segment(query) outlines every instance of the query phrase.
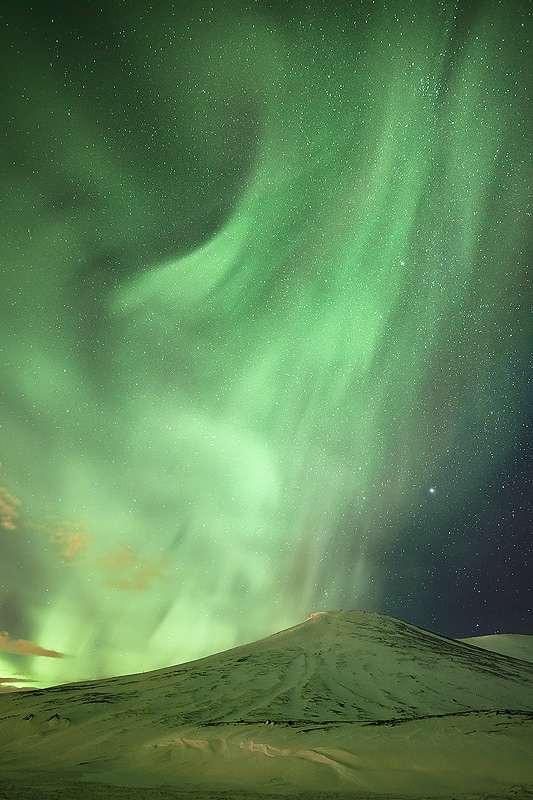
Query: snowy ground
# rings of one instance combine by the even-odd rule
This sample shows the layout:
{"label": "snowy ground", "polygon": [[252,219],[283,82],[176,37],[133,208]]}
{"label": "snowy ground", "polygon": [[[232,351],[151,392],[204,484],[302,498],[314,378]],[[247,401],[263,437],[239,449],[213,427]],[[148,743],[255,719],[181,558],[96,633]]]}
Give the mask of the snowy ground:
{"label": "snowy ground", "polygon": [[[156,672],[0,696],[0,798],[129,798],[246,799],[254,797],[347,798],[499,798],[533,798],[533,665],[526,661],[440,637],[393,618],[360,612],[318,613],[300,625],[254,643],[201,660]],[[521,637],[520,652],[527,655],[527,637]]]}
{"label": "snowy ground", "polygon": [[[77,783],[57,788],[39,788],[10,786],[5,791],[0,790],[0,800],[259,800],[280,800],[280,795],[232,791],[228,792],[198,791],[187,792],[162,788],[136,789],[134,793],[128,788],[105,785]],[[508,794],[483,794],[465,795],[465,800],[528,800],[533,796],[529,790],[518,786],[512,788]],[[283,796],[284,800],[348,800],[346,793],[326,792],[296,793]],[[357,795],[357,800],[412,800],[412,796],[394,794],[392,795]],[[419,800],[450,800],[448,795],[440,798],[430,795],[416,799]]]}

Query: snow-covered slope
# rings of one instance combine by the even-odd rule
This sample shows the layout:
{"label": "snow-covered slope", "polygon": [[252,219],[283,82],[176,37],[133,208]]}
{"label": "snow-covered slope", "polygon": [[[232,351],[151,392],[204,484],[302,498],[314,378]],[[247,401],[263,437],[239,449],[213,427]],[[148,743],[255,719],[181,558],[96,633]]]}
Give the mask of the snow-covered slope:
{"label": "snow-covered slope", "polygon": [[400,796],[447,796],[446,792],[499,792],[502,797],[513,788],[515,798],[533,782],[533,665],[433,634],[393,618],[364,612],[349,611],[311,615],[304,623],[251,644],[187,664],[149,673],[0,696],[0,774],[5,784],[87,781],[118,785],[169,786],[201,792],[202,788],[285,792],[292,790],[348,791],[355,796],[395,792]]}
{"label": "snow-covered slope", "polygon": [[460,641],[497,653],[521,659],[533,663],[533,635],[509,634],[496,634],[465,638],[458,641]]}

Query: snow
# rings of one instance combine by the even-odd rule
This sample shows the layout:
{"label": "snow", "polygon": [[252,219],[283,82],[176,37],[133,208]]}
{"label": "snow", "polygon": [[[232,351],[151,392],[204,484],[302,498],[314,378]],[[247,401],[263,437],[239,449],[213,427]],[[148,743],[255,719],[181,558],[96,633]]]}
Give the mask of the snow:
{"label": "snow", "polygon": [[123,798],[239,798],[276,796],[324,797],[455,798],[533,797],[533,667],[530,662],[482,649],[476,639],[466,642],[447,639],[384,615],[349,611],[315,614],[301,624],[248,645],[182,665],[153,672],[0,696],[0,786],[9,798]]}
{"label": "snow", "polygon": [[497,634],[495,635],[487,635],[462,639],[460,641],[497,653],[521,659],[526,661],[533,662],[533,636],[529,635],[511,634]]}

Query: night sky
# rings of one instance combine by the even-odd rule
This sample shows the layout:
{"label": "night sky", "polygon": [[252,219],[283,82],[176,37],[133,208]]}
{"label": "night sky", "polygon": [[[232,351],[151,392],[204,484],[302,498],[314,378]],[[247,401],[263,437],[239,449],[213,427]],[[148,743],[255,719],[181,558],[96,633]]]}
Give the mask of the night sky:
{"label": "night sky", "polygon": [[531,288],[526,274],[531,252],[531,6],[528,2],[330,1],[94,2],[22,2],[4,2],[0,10],[2,95],[0,110],[0,683],[21,687],[137,672],[186,661],[273,633],[320,609],[375,609],[452,637],[498,632],[533,633],[530,423]]}

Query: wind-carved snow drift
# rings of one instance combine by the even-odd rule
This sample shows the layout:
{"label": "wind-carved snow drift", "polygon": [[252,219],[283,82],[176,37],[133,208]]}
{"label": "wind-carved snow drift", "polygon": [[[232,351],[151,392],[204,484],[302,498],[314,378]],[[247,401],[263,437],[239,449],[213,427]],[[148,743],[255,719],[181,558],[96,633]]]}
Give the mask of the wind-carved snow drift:
{"label": "wind-carved snow drift", "polygon": [[346,792],[352,796],[457,797],[475,792],[484,797],[527,797],[533,784],[533,664],[439,636],[385,615],[354,611],[315,613],[301,624],[265,639],[190,663],[148,673],[0,696],[0,777],[15,799],[19,786],[63,785],[66,798],[74,782],[112,786],[171,787],[196,793],[240,790],[265,793],[309,791]]}

